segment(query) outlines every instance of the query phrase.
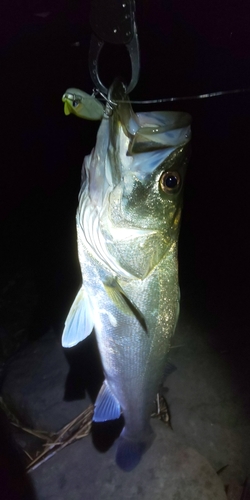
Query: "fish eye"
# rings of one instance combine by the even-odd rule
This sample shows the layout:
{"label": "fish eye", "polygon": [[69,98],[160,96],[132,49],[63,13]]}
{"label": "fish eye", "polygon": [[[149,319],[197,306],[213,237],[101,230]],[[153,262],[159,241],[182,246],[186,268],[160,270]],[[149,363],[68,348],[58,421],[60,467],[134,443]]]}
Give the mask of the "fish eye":
{"label": "fish eye", "polygon": [[175,190],[179,187],[181,180],[181,178],[179,173],[175,171],[168,171],[163,173],[160,179],[160,186],[163,191],[167,193],[177,191]]}
{"label": "fish eye", "polygon": [[79,100],[75,99],[74,99],[72,103],[73,107],[77,107],[80,103],[80,100],[78,99]]}

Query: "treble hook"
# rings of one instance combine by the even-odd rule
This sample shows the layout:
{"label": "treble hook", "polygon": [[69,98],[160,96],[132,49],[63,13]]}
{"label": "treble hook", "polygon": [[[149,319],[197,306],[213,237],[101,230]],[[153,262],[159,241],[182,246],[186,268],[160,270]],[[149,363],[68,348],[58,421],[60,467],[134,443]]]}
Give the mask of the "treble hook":
{"label": "treble hook", "polygon": [[90,18],[90,23],[94,33],[92,34],[89,53],[89,69],[92,80],[97,89],[104,94],[108,95],[108,89],[104,86],[99,77],[98,70],[98,61],[100,53],[105,43],[120,44],[124,44],[128,50],[131,62],[132,74],[130,82],[126,89],[126,93],[131,92],[138,82],[139,76],[140,64],[139,45],[135,19],[135,4],[134,0],[93,0]]}

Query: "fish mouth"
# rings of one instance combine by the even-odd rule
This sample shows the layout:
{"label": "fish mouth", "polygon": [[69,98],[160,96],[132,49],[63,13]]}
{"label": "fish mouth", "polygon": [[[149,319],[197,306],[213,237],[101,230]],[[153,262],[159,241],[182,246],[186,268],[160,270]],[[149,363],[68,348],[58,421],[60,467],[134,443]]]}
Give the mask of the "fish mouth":
{"label": "fish mouth", "polygon": [[[191,140],[191,117],[187,112],[171,111],[154,111],[138,113],[134,112],[132,107],[124,85],[121,81],[115,80],[109,91],[109,101],[113,107],[110,122],[110,136],[111,144],[116,154],[112,156],[117,160],[110,163],[114,185],[118,183],[128,170],[141,178],[153,172],[161,163],[165,159],[178,147],[183,146]],[[107,103],[107,112],[110,112],[110,104]]]}
{"label": "fish mouth", "polygon": [[89,180],[89,191],[92,202],[100,207],[104,205],[110,192],[123,183],[132,184],[135,178],[142,180],[151,173],[178,147],[186,144],[191,138],[191,132],[190,128],[191,118],[189,114],[184,112],[170,111],[135,113],[132,107],[124,85],[120,80],[116,79],[110,88],[103,119],[98,132],[96,146],[91,155],[90,161],[86,160],[85,166]]}
{"label": "fish mouth", "polygon": [[112,116],[110,133],[112,134],[112,127],[117,129],[117,123],[121,125],[126,136],[130,138],[130,142],[128,151],[128,155],[147,151],[156,150],[173,146],[177,147],[185,144],[191,140],[191,132],[190,128],[191,122],[191,117],[187,112],[173,111],[155,111],[136,113],[134,112],[127,94],[125,85],[120,81],[116,79],[111,87],[109,91],[108,100],[105,112],[107,116]]}
{"label": "fish mouth", "polygon": [[[113,120],[111,120],[112,125],[115,129],[120,125],[123,129],[125,134],[130,138],[135,135],[140,127],[140,121],[137,114],[133,110],[128,96],[126,93],[126,87],[120,80],[116,79],[110,88],[108,96],[108,100],[105,112],[107,115],[111,113]],[[113,131],[111,130],[111,136]]]}

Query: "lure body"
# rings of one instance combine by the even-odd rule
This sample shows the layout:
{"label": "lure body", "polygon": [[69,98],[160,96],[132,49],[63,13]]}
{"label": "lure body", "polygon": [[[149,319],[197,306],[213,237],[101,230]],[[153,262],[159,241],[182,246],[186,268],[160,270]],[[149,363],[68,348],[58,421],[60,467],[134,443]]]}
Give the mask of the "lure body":
{"label": "lure body", "polygon": [[92,120],[101,120],[103,116],[104,108],[100,101],[98,101],[95,97],[90,95],[79,89],[75,88],[68,88],[62,98],[63,103],[64,101],[64,111],[65,115],[73,114],[78,117],[87,119]]}

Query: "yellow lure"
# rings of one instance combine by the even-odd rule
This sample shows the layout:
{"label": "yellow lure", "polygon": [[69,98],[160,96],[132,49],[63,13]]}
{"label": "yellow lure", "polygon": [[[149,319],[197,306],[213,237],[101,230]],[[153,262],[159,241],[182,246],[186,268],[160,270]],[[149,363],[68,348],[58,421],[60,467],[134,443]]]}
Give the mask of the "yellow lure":
{"label": "yellow lure", "polygon": [[92,120],[101,120],[103,116],[104,111],[104,107],[101,102],[97,100],[94,96],[91,96],[83,91],[79,89],[74,88],[70,88],[63,94],[62,100],[64,103],[64,111],[65,115],[69,115],[71,113],[78,117],[87,119]]}

